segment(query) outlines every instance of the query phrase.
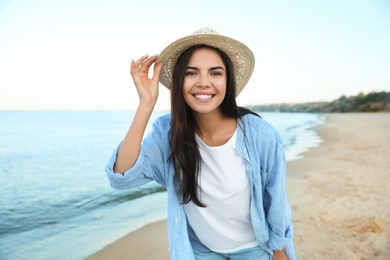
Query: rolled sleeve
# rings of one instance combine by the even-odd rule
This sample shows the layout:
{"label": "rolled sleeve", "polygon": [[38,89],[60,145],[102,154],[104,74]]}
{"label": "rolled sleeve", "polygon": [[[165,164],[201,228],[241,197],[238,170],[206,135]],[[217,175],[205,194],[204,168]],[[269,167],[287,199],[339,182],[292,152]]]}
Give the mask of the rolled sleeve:
{"label": "rolled sleeve", "polygon": [[166,187],[166,180],[170,165],[168,161],[169,155],[169,123],[170,121],[168,116],[163,116],[155,121],[152,127],[152,131],[143,139],[138,157],[134,165],[123,173],[123,174],[114,172],[114,166],[116,162],[118,152],[122,142],[118,145],[110,157],[105,169],[107,174],[108,179],[112,187],[116,189],[127,189],[143,185],[149,182],[154,181]]}
{"label": "rolled sleeve", "polygon": [[281,250],[285,248],[290,242],[292,238],[292,225],[288,226],[288,227],[284,236],[280,236],[277,234],[273,232],[270,232],[270,238],[268,243],[269,247],[273,250]]}
{"label": "rolled sleeve", "polygon": [[129,169],[123,174],[114,172],[114,167],[116,160],[117,154],[121,145],[120,143],[114,151],[107,164],[105,169],[107,174],[107,177],[110,183],[111,187],[122,190],[131,188],[139,186],[147,183],[154,180],[151,178],[141,173],[148,171],[145,169],[148,165],[143,162],[144,160],[142,156],[139,156],[133,167]]}

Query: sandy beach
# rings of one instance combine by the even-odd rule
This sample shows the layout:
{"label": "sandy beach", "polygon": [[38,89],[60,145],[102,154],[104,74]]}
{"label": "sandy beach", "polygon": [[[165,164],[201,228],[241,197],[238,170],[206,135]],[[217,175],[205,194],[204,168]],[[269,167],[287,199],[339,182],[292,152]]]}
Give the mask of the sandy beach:
{"label": "sandy beach", "polygon": [[[315,128],[323,140],[321,145],[304,154],[304,158],[290,162],[287,166],[287,192],[293,211],[294,237],[297,259],[390,259],[390,113],[368,113],[366,114],[326,114],[326,123]],[[165,220],[147,226],[129,234],[91,256],[87,259],[143,259],[169,259],[167,234]]]}

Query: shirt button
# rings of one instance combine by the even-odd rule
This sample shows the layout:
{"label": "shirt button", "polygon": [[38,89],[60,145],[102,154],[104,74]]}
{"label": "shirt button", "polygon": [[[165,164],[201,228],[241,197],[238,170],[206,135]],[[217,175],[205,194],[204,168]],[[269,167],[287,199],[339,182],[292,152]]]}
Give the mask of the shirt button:
{"label": "shirt button", "polygon": [[178,221],[178,219],[175,219],[176,224]]}

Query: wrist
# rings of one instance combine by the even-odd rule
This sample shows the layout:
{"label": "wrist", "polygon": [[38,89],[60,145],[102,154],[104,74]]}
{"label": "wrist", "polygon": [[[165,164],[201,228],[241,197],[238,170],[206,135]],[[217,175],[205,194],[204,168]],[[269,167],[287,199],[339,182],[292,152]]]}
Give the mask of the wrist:
{"label": "wrist", "polygon": [[157,100],[142,100],[139,102],[138,109],[146,110],[150,110],[151,111],[153,110]]}
{"label": "wrist", "polygon": [[284,251],[284,249],[280,250],[276,250],[272,252],[274,252],[274,259],[277,260],[275,259],[282,260],[288,260],[288,259]]}

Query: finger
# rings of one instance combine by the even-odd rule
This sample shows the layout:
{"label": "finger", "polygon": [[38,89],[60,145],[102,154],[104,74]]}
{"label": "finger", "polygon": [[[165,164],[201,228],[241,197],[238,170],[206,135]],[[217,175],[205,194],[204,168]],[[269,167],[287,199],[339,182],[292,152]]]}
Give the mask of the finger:
{"label": "finger", "polygon": [[132,59],[130,67],[130,73],[132,77],[134,82],[136,83],[140,81],[140,73],[139,75],[140,69],[138,64],[137,66],[137,63],[139,60],[137,62]]}
{"label": "finger", "polygon": [[139,67],[149,56],[147,53],[146,55],[144,55],[138,59],[135,63],[135,66]]}
{"label": "finger", "polygon": [[137,68],[136,63],[134,60],[134,59],[131,60],[130,70],[130,74],[133,75],[133,72],[134,74]]}
{"label": "finger", "polygon": [[133,70],[133,67],[135,67],[135,63],[134,59],[131,60],[130,69],[130,74]]}
{"label": "finger", "polygon": [[159,80],[160,72],[161,74],[162,65],[164,64],[160,63],[157,63],[159,64],[155,64],[154,69],[154,73],[152,79],[152,80],[157,81]]}
{"label": "finger", "polygon": [[145,70],[149,70],[150,66],[157,60],[158,56],[157,54],[151,56],[150,57],[143,61],[142,66],[141,64],[141,68],[143,68]]}
{"label": "finger", "polygon": [[141,67],[143,63],[149,56],[150,55],[146,54],[141,57],[136,61],[135,62],[133,58],[131,62],[131,66],[130,73],[133,71],[134,72],[138,71],[136,69]]}

